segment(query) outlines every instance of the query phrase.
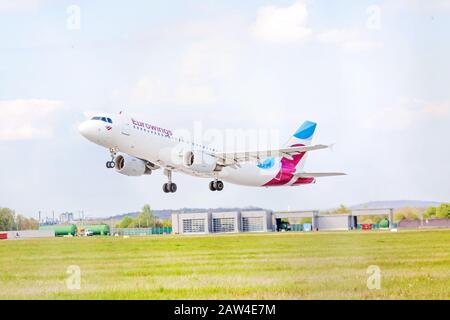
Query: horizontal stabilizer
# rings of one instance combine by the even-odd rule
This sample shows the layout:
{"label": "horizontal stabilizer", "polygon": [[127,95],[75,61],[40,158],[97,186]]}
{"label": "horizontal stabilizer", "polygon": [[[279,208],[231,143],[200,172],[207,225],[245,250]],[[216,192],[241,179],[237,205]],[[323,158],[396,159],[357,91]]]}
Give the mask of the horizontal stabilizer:
{"label": "horizontal stabilizer", "polygon": [[299,178],[301,177],[302,178],[320,177],[337,176],[346,175],[346,173],[332,172],[312,173],[303,172],[299,173],[296,173],[295,176]]}
{"label": "horizontal stabilizer", "polygon": [[292,147],[278,150],[279,152],[286,153],[293,153],[291,152],[298,153],[310,151],[319,150],[329,148],[329,146],[327,145],[314,145],[310,146],[294,147]]}

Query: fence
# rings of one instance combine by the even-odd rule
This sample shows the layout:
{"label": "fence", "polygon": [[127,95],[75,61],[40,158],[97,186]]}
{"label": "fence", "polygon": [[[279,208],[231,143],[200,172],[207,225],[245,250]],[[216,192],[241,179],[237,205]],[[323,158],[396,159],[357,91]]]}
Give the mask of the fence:
{"label": "fence", "polygon": [[450,219],[442,218],[444,219],[435,219],[413,220],[401,220],[399,223],[399,228],[413,228],[411,229],[418,228],[449,228],[450,226]]}
{"label": "fence", "polygon": [[157,228],[112,228],[112,230],[111,234],[114,235],[119,234],[117,235],[126,236],[139,236],[152,235],[156,235],[171,234],[172,232],[172,228],[166,227],[161,228],[155,227]]}

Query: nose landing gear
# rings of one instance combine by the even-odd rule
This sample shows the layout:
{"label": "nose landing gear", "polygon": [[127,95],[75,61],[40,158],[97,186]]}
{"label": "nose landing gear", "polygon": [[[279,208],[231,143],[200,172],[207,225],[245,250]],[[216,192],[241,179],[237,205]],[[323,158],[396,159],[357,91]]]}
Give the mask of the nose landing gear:
{"label": "nose landing gear", "polygon": [[115,168],[115,163],[114,161],[117,153],[117,149],[115,148],[110,148],[111,161],[107,161],[106,163],[106,167],[109,169]]}
{"label": "nose landing gear", "polygon": [[115,162],[113,161],[107,161],[106,163],[106,167],[109,169],[111,169],[115,167]]}

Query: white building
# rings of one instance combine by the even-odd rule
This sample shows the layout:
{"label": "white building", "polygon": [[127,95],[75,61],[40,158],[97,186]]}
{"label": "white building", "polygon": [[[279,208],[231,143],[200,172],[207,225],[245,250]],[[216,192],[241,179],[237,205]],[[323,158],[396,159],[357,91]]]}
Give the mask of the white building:
{"label": "white building", "polygon": [[187,214],[181,213],[176,213],[172,214],[172,223],[173,233],[178,234],[196,234],[219,233],[255,232],[263,232],[272,231],[271,216],[271,212],[261,211],[245,211],[243,212],[227,212],[205,213],[191,213]]}

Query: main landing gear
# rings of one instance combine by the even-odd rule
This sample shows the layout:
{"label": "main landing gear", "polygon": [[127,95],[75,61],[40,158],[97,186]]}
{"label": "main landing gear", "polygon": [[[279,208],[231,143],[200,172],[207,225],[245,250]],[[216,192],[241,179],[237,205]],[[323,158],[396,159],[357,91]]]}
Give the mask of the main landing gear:
{"label": "main landing gear", "polygon": [[168,182],[170,183],[165,183],[163,186],[163,191],[166,193],[175,193],[177,190],[177,185],[174,183],[172,183]]}
{"label": "main landing gear", "polygon": [[212,191],[222,191],[224,187],[224,183],[222,181],[218,180],[214,180],[209,183],[209,189]]}
{"label": "main landing gear", "polygon": [[177,190],[177,186],[176,184],[172,182],[172,171],[170,170],[165,170],[165,174],[167,175],[169,181],[163,185],[163,191],[166,193],[175,193]]}
{"label": "main landing gear", "polygon": [[114,161],[117,153],[117,149],[113,148],[110,148],[111,161],[107,161],[106,163],[106,167],[109,169],[111,169],[115,167],[115,163]]}

